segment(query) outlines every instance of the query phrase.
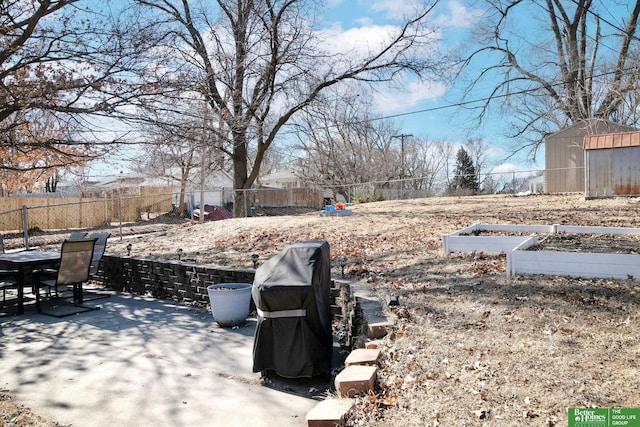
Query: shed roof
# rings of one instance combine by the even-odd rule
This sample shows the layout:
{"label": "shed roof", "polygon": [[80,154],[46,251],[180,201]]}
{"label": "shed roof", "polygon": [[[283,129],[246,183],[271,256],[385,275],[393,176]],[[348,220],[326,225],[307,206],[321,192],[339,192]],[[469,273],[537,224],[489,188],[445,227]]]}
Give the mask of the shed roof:
{"label": "shed roof", "polygon": [[552,133],[545,135],[545,140],[551,140],[565,136],[562,134],[568,134],[572,135],[577,132],[577,133],[590,134],[605,133],[628,132],[637,130],[634,127],[602,119],[593,118],[576,122],[576,123]]}
{"label": "shed roof", "polygon": [[584,138],[583,147],[585,150],[604,149],[640,146],[640,131],[635,131],[633,132],[628,132],[612,133],[592,135],[586,135]]}

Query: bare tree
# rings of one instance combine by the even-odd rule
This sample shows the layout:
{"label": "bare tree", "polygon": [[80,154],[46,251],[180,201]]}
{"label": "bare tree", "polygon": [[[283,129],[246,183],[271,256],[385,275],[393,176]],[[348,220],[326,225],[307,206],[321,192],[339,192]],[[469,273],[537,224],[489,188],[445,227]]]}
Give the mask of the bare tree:
{"label": "bare tree", "polygon": [[136,24],[134,20],[122,19],[104,7],[107,2],[70,0],[3,0],[0,4],[0,148],[16,150],[26,155],[37,150],[40,156],[47,157],[49,161],[22,165],[23,170],[40,169],[52,169],[50,176],[54,176],[59,170],[101,157],[106,151],[96,149],[97,140],[93,118],[107,116],[111,118],[118,115],[118,107],[145,90],[143,86],[133,86],[129,73],[133,64],[130,60],[137,52],[146,49],[144,31],[133,31],[128,25]]}
{"label": "bare tree", "polygon": [[[475,38],[480,46],[467,58],[467,66],[481,60],[484,69],[472,82],[467,95],[484,83],[497,81],[477,116],[482,120],[491,105],[498,104],[503,108],[502,112],[512,125],[511,136],[529,140],[519,150],[528,148],[532,158],[544,135],[569,125],[593,118],[605,119],[632,125],[638,123],[638,79],[640,72],[638,57],[638,16],[640,12],[640,0],[629,3],[624,22],[605,19],[601,13],[610,9],[610,2],[603,0],[551,0],[535,1],[513,0],[485,0],[474,3],[486,5],[490,11],[480,24]],[[492,61],[493,65],[485,67],[486,61]],[[525,24],[521,17],[527,17]],[[528,30],[521,30],[524,24]]]}
{"label": "bare tree", "polygon": [[429,141],[425,138],[418,138],[411,141],[405,145],[405,168],[407,176],[410,179],[407,184],[408,189],[413,190],[424,196],[431,196],[440,192],[439,186],[439,182],[446,170],[449,159],[446,149],[446,144],[441,141]]}
{"label": "bare tree", "polygon": [[444,162],[444,180],[443,191],[446,192],[453,184],[454,176],[451,170],[451,162],[455,160],[455,154],[458,148],[456,144],[451,141],[442,141],[440,144],[440,148],[442,151],[442,158]]}
{"label": "bare tree", "polygon": [[346,197],[350,187],[357,184],[400,179],[400,150],[394,149],[392,136],[399,131],[387,120],[379,119],[369,113],[371,106],[369,97],[365,93],[335,96],[317,103],[302,113],[297,123],[299,142],[297,148],[303,156],[300,162],[300,175],[310,184],[335,191],[334,196],[341,194]]}
{"label": "bare tree", "polygon": [[[365,52],[359,53],[353,49],[337,54],[326,49],[328,40],[314,31],[314,0],[220,0],[204,3],[191,0],[136,0],[137,4],[149,10],[138,15],[150,19],[158,32],[155,52],[158,56],[155,78],[162,79],[162,86],[178,88],[184,94],[191,92],[203,95],[216,115],[221,117],[230,133],[228,153],[233,165],[234,189],[239,190],[250,188],[259,176],[263,159],[292,117],[315,101],[321,93],[342,82],[358,80],[370,84],[390,81],[399,73],[412,73],[416,78],[442,74],[440,67],[446,63],[446,57],[434,49],[437,39],[434,28],[426,28],[436,0],[402,22],[380,44],[374,44]],[[236,192],[234,215],[245,216],[241,192]]]}
{"label": "bare tree", "polygon": [[178,203],[175,208],[177,213],[184,214],[186,210],[186,194],[188,185],[193,182],[194,178],[200,177],[198,184],[202,190],[206,175],[213,170],[223,170],[224,162],[222,154],[210,140],[215,137],[213,128],[217,129],[214,118],[208,116],[205,108],[202,117],[194,119],[182,116],[182,122],[172,122],[167,118],[160,119],[156,118],[154,125],[142,128],[146,136],[145,147],[135,163],[137,171],[166,180],[170,183],[178,183],[180,188]]}
{"label": "bare tree", "polygon": [[468,139],[464,146],[466,151],[471,158],[475,167],[476,175],[476,179],[478,183],[482,184],[482,180],[483,174],[487,165],[487,156],[488,146],[482,139],[476,138]]}

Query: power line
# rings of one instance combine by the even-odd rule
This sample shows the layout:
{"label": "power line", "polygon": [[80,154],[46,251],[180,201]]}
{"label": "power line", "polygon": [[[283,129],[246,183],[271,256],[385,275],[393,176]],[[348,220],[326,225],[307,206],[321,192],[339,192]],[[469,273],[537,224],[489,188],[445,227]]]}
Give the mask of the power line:
{"label": "power line", "polygon": [[[382,120],[386,120],[426,113],[454,108],[458,108],[480,103],[486,103],[493,100],[507,98],[515,96],[524,95],[531,93],[535,93],[541,90],[541,86],[529,89],[524,89],[512,92],[469,100],[432,107],[400,113],[387,115],[363,120],[357,120],[341,123],[344,124],[359,124]],[[598,74],[592,76],[592,78],[597,78],[604,77],[615,74],[618,71],[609,71]],[[558,83],[548,85],[553,88],[564,86],[567,82],[560,82]],[[631,67],[621,70],[622,72],[635,70],[637,67]],[[290,132],[283,132],[287,134],[295,132],[292,131]]]}
{"label": "power line", "polygon": [[[592,15],[596,18],[607,24],[613,28],[621,32],[621,33],[626,34],[626,30],[613,23],[607,19],[606,19],[599,14],[591,10],[592,9],[587,7],[586,12]],[[635,34],[631,34],[630,37],[635,40],[638,41],[640,40]],[[577,6],[581,6],[581,4],[577,1],[579,0],[569,0],[572,2]]]}
{"label": "power line", "polygon": [[[595,39],[594,37],[586,33],[585,32],[585,37],[610,50],[615,53],[619,53],[616,49],[611,47],[604,43],[600,40]],[[539,4],[536,0],[534,0],[533,3],[534,4],[545,11],[551,13],[551,12],[547,6],[543,4]],[[601,18],[593,12],[589,10],[586,11],[595,15],[598,19],[602,19],[604,23],[605,22],[603,18]],[[570,0],[572,1],[577,5],[579,4],[574,0]],[[621,31],[623,31],[615,27],[613,27]]]}
{"label": "power line", "polygon": [[[494,100],[535,93],[542,89],[536,86],[535,88],[525,89],[486,97],[476,98],[475,99],[415,110],[365,119],[361,120],[346,121],[342,123],[330,126],[335,127],[340,125],[353,124],[360,124],[384,120],[388,120],[415,115],[439,111],[454,108],[458,108],[481,103],[486,103]],[[598,74],[592,76],[592,78],[597,78],[604,77],[615,74],[618,71],[609,71]],[[119,141],[119,144],[126,145],[136,145],[142,143],[138,141],[132,142]],[[548,85],[551,87],[563,87],[567,82],[561,82]],[[284,131],[279,134],[283,135],[298,134],[293,130],[289,131]],[[637,67],[630,67],[622,70],[623,72],[635,70]],[[104,132],[106,133],[114,131],[104,130],[100,131],[96,131],[96,133]],[[286,126],[298,126],[289,122]],[[109,145],[111,142],[107,142],[103,145]]]}

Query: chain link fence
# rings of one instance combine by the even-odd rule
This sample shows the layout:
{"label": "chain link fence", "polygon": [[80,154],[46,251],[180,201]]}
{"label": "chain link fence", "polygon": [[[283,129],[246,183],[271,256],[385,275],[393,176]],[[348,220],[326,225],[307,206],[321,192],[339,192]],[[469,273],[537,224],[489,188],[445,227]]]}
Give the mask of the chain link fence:
{"label": "chain link fence", "polygon": [[[174,192],[145,191],[140,194],[118,194],[99,197],[10,197],[0,198],[0,232],[4,237],[6,250],[29,248],[61,243],[70,231],[110,232],[113,238],[159,230],[164,226],[229,218],[233,215],[234,190],[225,188],[196,191]],[[286,189],[255,189],[238,191],[248,216],[293,214],[302,211],[320,210],[324,205],[321,190],[307,188]]]}
{"label": "chain link fence", "polygon": [[[6,249],[40,246],[61,242],[71,230],[98,231],[108,231],[115,238],[133,234],[142,234],[163,225],[170,226],[190,222],[233,217],[234,202],[244,204],[240,210],[250,216],[287,215],[319,211],[327,204],[338,202],[354,203],[431,197],[445,195],[446,183],[430,180],[424,177],[350,185],[344,185],[331,189],[305,188],[261,188],[235,191],[229,188],[221,188],[180,192],[170,191],[166,188],[145,188],[122,190],[100,197],[10,197],[0,198],[0,233],[4,235]],[[519,191],[544,192],[544,175],[538,173],[537,179],[532,180],[533,171],[483,175],[481,180],[493,180],[493,192],[515,192]]]}
{"label": "chain link fence", "polygon": [[[358,203],[387,200],[397,200],[458,195],[469,195],[473,193],[451,189],[451,182],[446,180],[441,176],[434,176],[378,181],[348,185],[342,185],[334,190],[333,199],[349,203]],[[515,194],[520,192],[545,193],[546,178],[543,170],[515,171],[483,173],[476,175],[480,194]]]}
{"label": "chain link fence", "polygon": [[[28,248],[61,242],[71,230],[94,231],[109,231],[114,237],[141,232],[140,228],[152,224],[176,224],[188,221],[181,213],[177,212],[173,193],[157,193],[155,194],[111,196],[102,198],[77,198],[9,197],[0,199],[0,232],[5,236],[5,249]],[[8,205],[13,207],[6,209]]]}

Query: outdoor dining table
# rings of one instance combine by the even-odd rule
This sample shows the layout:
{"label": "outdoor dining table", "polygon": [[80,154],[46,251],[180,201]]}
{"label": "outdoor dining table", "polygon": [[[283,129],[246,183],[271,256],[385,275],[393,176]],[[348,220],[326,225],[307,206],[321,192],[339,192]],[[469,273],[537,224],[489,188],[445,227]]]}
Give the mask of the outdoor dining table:
{"label": "outdoor dining table", "polygon": [[[35,250],[27,250],[18,252],[4,253],[0,254],[0,265],[7,269],[19,271],[16,277],[18,284],[18,301],[17,314],[23,314],[24,310],[24,286],[30,286],[34,287],[33,278],[33,271],[38,268],[50,266],[60,261],[61,254],[58,252]],[[33,292],[39,292],[35,288]]]}

